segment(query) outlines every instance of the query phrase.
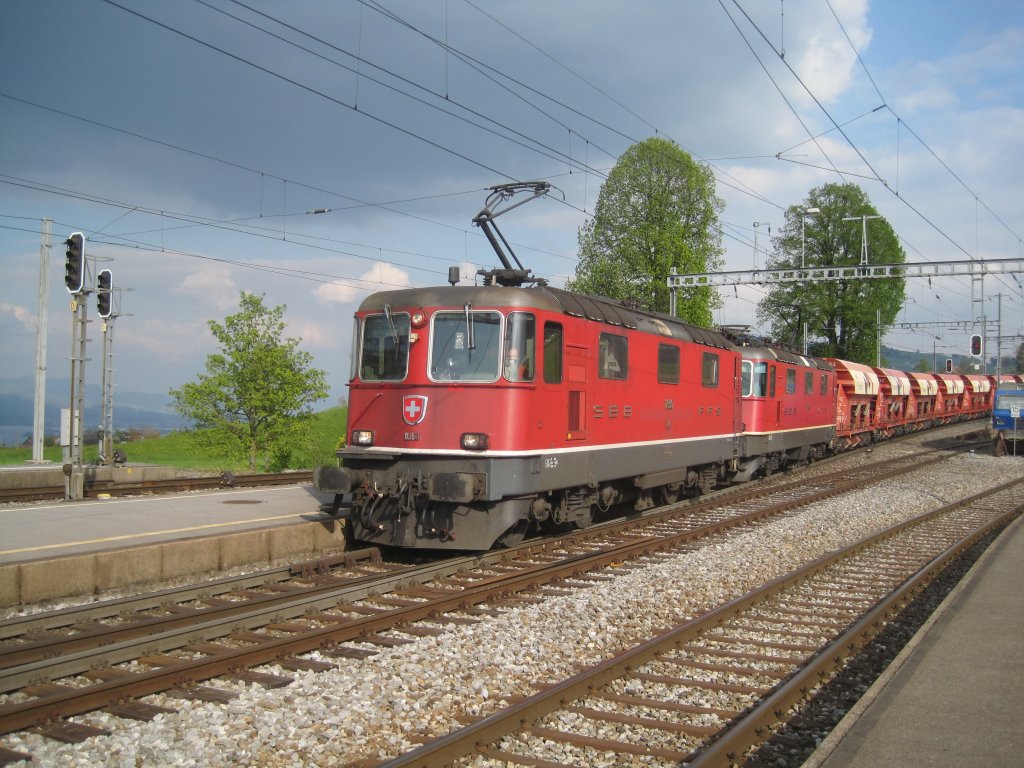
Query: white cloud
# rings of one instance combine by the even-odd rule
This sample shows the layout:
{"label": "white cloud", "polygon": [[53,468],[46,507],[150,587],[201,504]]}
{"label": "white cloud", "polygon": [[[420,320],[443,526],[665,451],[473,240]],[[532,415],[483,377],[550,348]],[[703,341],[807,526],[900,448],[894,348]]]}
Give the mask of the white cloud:
{"label": "white cloud", "polygon": [[141,324],[130,322],[120,322],[117,329],[117,352],[126,353],[130,350],[145,351],[164,362],[177,363],[202,357],[214,348],[215,341],[205,320],[194,320],[171,322],[151,318]]}
{"label": "white cloud", "polygon": [[367,291],[386,290],[391,290],[408,287],[412,284],[408,273],[393,264],[379,262],[351,282],[333,282],[320,285],[313,292],[314,296],[321,301],[329,303],[350,303]]}
{"label": "white cloud", "polygon": [[171,288],[172,293],[186,296],[213,306],[219,310],[226,311],[238,306],[240,292],[238,285],[232,276],[230,268],[223,264],[210,264],[197,271],[189,274],[177,285]]}
{"label": "white cloud", "polygon": [[[343,338],[347,341],[348,337],[347,333],[343,330],[339,332],[339,323],[333,317],[330,322],[325,324],[305,321],[288,322],[286,336],[290,338],[298,338],[301,342],[300,347],[305,348],[330,349],[338,349]],[[349,320],[347,316],[339,319],[343,321],[346,328]]]}
{"label": "white cloud", "polygon": [[[817,25],[814,32],[806,35],[806,43],[794,68],[813,95],[823,102],[832,102],[843,96],[850,86],[857,61],[856,53],[844,37],[836,32],[834,25]],[[831,3],[857,52],[863,52],[872,39],[872,31],[868,23],[867,0],[849,0]]]}
{"label": "white cloud", "polygon": [[37,319],[35,314],[26,308],[18,305],[4,303],[0,303],[0,315],[11,316],[28,331],[34,331],[37,326]]}

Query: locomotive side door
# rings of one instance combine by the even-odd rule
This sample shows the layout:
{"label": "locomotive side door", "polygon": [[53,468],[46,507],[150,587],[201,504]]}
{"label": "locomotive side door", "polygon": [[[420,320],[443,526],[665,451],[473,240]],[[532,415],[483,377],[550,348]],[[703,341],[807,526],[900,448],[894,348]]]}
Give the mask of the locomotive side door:
{"label": "locomotive side door", "polygon": [[733,451],[734,457],[739,457],[741,453],[741,444],[742,438],[741,434],[745,428],[743,422],[743,402],[742,397],[743,393],[742,374],[742,357],[737,355],[734,362],[734,374],[733,378],[734,386],[734,390],[732,394],[733,400],[733,424],[732,428],[735,435],[733,442]]}
{"label": "locomotive side door", "polygon": [[566,343],[565,347],[566,355],[566,390],[567,394],[566,409],[567,420],[566,425],[566,435],[568,440],[585,440],[587,436],[587,424],[586,420],[587,404],[587,372],[589,360],[589,348],[584,345]]}
{"label": "locomotive side door", "polygon": [[777,385],[776,377],[777,375],[777,365],[769,365],[769,400],[773,404],[774,422],[773,429],[777,430],[781,428],[782,412],[782,406],[781,399],[776,399]]}

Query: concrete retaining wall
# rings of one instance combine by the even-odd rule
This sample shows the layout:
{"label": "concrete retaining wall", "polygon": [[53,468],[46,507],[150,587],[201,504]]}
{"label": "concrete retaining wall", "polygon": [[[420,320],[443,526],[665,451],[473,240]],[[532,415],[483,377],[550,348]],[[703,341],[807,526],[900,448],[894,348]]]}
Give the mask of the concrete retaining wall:
{"label": "concrete retaining wall", "polygon": [[329,520],[320,522],[309,522],[192,539],[186,539],[141,546],[0,565],[0,606],[36,603],[40,601],[96,594],[112,589],[143,586],[148,583],[179,577],[219,571],[238,566],[265,567],[280,559],[295,558],[297,562],[330,553],[342,552],[345,548],[344,521]]}

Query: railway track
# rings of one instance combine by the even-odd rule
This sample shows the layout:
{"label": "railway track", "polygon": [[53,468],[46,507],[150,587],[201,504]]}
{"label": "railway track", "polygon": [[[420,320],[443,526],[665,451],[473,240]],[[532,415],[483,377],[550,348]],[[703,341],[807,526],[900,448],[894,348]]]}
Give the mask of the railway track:
{"label": "railway track", "polygon": [[[137,698],[163,690],[197,698],[224,699],[230,693],[204,683],[224,676],[271,686],[288,684],[287,676],[254,671],[252,667],[273,663],[284,669],[326,669],[337,663],[320,659],[360,658],[377,649],[404,642],[400,636],[441,633],[437,624],[475,622],[522,601],[535,601],[537,591],[570,589],[612,577],[607,568],[656,553],[697,546],[738,527],[746,529],[789,510],[880,479],[878,467],[870,466],[811,481],[804,479],[781,483],[769,490],[746,486],[691,503],[580,531],[559,540],[528,544],[510,550],[416,567],[400,567],[374,562],[373,554],[351,554],[348,563],[308,563],[292,568],[298,580],[289,582],[283,571],[202,585],[176,595],[172,591],[1,623],[0,690],[8,694],[0,705],[0,733],[31,728],[54,738],[86,738],[97,733],[65,718],[97,709],[145,718],[159,713]],[[928,462],[941,462],[945,454],[904,458],[891,472],[910,472]],[[318,660],[302,656],[317,650]],[[125,709],[124,701],[140,703]]]}
{"label": "railway track", "polygon": [[643,765],[731,766],[743,763],[748,755],[774,733],[813,692],[871,640],[881,627],[948,565],[973,544],[1003,527],[1024,510],[1020,500],[1021,478],[999,487],[948,505],[891,528],[817,560],[720,607],[513,704],[393,760],[363,763],[388,767],[457,765],[470,758],[485,758],[495,763],[542,766],[626,764],[635,755],[651,759]]}
{"label": "railway track", "polygon": [[[303,470],[277,473],[236,474],[231,472],[223,472],[218,475],[186,477],[130,482],[117,482],[106,480],[93,480],[86,482],[84,494],[86,498],[96,498],[104,495],[112,497],[145,494],[173,493],[231,487],[254,487],[308,483],[312,481],[312,471]],[[65,488],[61,485],[20,488],[0,488],[0,503],[56,500],[64,498]]]}
{"label": "railway track", "polygon": [[[509,550],[447,559],[424,566],[405,566],[381,563],[379,549],[350,552],[334,557],[140,595],[0,621],[0,692],[12,690],[4,670],[51,658],[142,637],[151,638],[158,632],[219,620],[247,621],[257,626],[266,612],[292,611],[296,615],[324,601],[352,601],[483,568],[500,566],[548,552],[607,548],[614,537],[644,536],[638,551],[650,551],[650,535],[659,536],[667,548],[761,520],[863,485],[941,462],[947,454],[934,452],[892,463],[886,473],[871,467],[824,476],[814,483],[798,480],[777,484],[772,490],[747,486],[583,530],[558,539],[528,543]],[[631,547],[611,549],[613,559],[631,556]],[[75,671],[66,665],[44,673],[52,676]],[[38,676],[44,672],[32,667],[27,673]]]}

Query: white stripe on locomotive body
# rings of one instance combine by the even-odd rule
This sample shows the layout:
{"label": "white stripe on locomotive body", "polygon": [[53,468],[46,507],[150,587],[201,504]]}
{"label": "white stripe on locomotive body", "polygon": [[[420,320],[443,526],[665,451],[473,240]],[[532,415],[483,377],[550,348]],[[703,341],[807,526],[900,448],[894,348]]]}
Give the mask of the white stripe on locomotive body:
{"label": "white stripe on locomotive body", "polygon": [[739,434],[742,436],[759,437],[791,433],[795,433],[813,431],[834,427],[835,423],[829,423],[825,424],[813,425],[805,427],[786,429],[771,430],[759,432],[751,431],[747,431]]}
{"label": "white stripe on locomotive body", "polygon": [[[725,433],[721,434],[653,441],[642,441],[596,445],[590,444],[559,448],[543,448],[520,451],[469,451],[458,449],[439,449],[389,448],[377,446],[360,451],[360,455],[427,455],[481,457],[486,458],[531,457],[544,455],[592,452],[639,447],[652,447],[662,445],[672,445],[705,441],[733,440],[744,435],[754,433]],[[356,454],[352,453],[350,446],[346,451],[346,457],[354,458]]]}

